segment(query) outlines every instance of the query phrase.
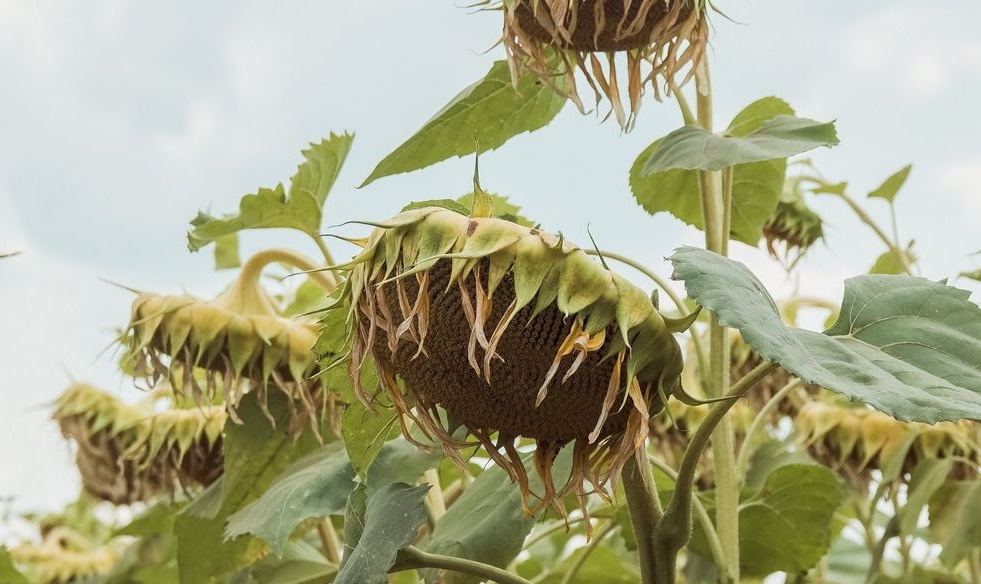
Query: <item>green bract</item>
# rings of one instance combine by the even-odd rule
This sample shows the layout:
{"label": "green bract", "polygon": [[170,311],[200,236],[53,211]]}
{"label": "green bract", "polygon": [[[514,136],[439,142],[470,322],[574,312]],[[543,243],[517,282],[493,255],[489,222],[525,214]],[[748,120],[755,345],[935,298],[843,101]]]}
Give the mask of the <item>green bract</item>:
{"label": "green bract", "polygon": [[[601,489],[644,444],[652,412],[660,411],[667,393],[681,394],[682,352],[672,333],[686,329],[694,317],[676,321],[662,317],[647,294],[561,237],[498,218],[469,216],[436,206],[410,210],[376,226],[362,253],[344,267],[349,270],[340,304],[350,307],[351,345],[349,369],[357,396],[366,403],[373,401],[370,389],[361,386],[361,369],[370,355],[397,410],[416,423],[429,437],[440,441],[449,455],[460,461],[459,449],[479,444],[520,484],[527,499],[528,480],[514,443],[518,436],[537,439],[536,468],[545,483],[541,503],[561,506],[560,497],[568,492],[585,497],[584,479]],[[557,492],[552,484],[550,468],[558,450],[574,442],[574,467],[570,480]],[[477,440],[471,443],[452,431],[457,424],[464,425]],[[442,424],[437,405],[446,409],[452,427]]]}
{"label": "green bract", "polygon": [[807,206],[799,186],[799,179],[791,179],[786,186],[776,210],[764,226],[763,233],[768,251],[772,257],[783,262],[788,269],[792,268],[803,256],[809,248],[823,238],[823,222],[821,217]]}

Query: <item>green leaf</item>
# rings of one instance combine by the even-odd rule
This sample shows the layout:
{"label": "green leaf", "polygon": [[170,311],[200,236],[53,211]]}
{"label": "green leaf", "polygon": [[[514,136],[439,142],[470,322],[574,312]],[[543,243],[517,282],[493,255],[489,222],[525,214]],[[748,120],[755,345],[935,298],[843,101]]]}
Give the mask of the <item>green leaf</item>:
{"label": "green leaf", "polygon": [[[783,187],[786,170],[786,159],[777,159],[737,165],[733,170],[731,238],[755,246],[761,238],[763,226],[776,209]],[[649,174],[644,172],[645,164],[664,140],[652,144],[637,157],[631,168],[629,178],[631,189],[639,204],[650,213],[667,212],[689,225],[704,230],[701,206],[698,172],[694,170],[675,169]],[[752,103],[742,110],[731,122],[727,134],[734,136],[744,136],[758,130],[766,121],[781,115],[793,115],[794,111],[787,103],[777,97],[766,97]]]}
{"label": "green leaf", "polygon": [[[370,498],[375,492],[383,487],[396,482],[414,483],[425,471],[438,465],[443,454],[435,447],[429,452],[424,451],[400,437],[386,442],[368,468],[365,480],[367,490],[366,494]],[[425,438],[419,441],[425,442]]]}
{"label": "green leaf", "polygon": [[916,256],[911,252],[912,245],[912,241],[905,251],[900,250],[898,254],[891,250],[887,251],[879,256],[874,264],[869,271],[870,274],[890,274],[897,275],[906,273],[902,260],[899,254],[903,254],[908,264],[913,265],[917,260]]}
{"label": "green leaf", "polygon": [[279,184],[272,188],[260,188],[257,193],[244,195],[240,202],[238,213],[215,217],[201,211],[191,223],[193,228],[188,234],[189,249],[195,251],[218,239],[246,229],[275,228],[293,228],[309,234],[317,233],[321,226],[323,205],[349,152],[353,138],[352,134],[332,135],[301,153],[305,159],[292,178],[288,194],[283,185]]}
{"label": "green leaf", "polygon": [[940,559],[945,566],[952,568],[964,558],[971,550],[981,546],[981,523],[977,519],[981,514],[981,481],[949,481],[936,491],[929,503],[930,528],[934,533],[942,547]]}
{"label": "green leaf", "polygon": [[[625,559],[623,555],[609,547],[601,546],[594,549],[586,559],[572,582],[577,583],[600,584],[637,584],[640,580],[640,575],[638,567]],[[541,584],[559,584],[563,581],[563,577],[580,559],[585,550],[581,546],[555,567],[547,577],[541,580]]]}
{"label": "green leaf", "polygon": [[334,443],[326,445],[295,463],[268,488],[259,498],[231,516],[226,529],[226,538],[231,539],[248,533],[265,541],[276,555],[282,555],[292,534],[302,520],[312,517],[326,517],[344,510],[350,491],[356,486],[354,481],[355,473],[341,444]]}
{"label": "green leaf", "polygon": [[969,301],[969,292],[925,279],[904,276],[868,275],[847,279],[838,323],[823,334],[784,325],[775,302],[758,279],[744,265],[715,253],[692,247],[682,247],[672,257],[675,279],[684,281],[688,295],[716,314],[724,326],[739,329],[743,339],[766,360],[774,361],[803,380],[859,400],[901,420],[934,423],[938,421],[981,418],[981,308]]}
{"label": "green leaf", "polygon": [[215,264],[215,269],[220,270],[237,268],[241,266],[241,262],[239,252],[239,241],[238,232],[220,237],[215,240],[214,256]]}
{"label": "green leaf", "polygon": [[289,465],[318,446],[309,430],[294,440],[285,429],[289,427],[290,415],[286,399],[270,391],[269,411],[278,424],[273,428],[254,399],[245,399],[237,410],[243,424],[226,424],[223,442],[225,472],[220,482],[213,485],[177,517],[175,529],[181,584],[201,584],[218,581],[219,577],[251,563],[263,555],[266,545],[255,537],[243,536],[227,542],[224,535],[227,518],[258,498]]}
{"label": "green leaf", "polygon": [[763,576],[778,571],[794,573],[808,570],[815,565],[831,546],[831,527],[834,514],[844,499],[844,493],[833,471],[823,466],[811,465],[788,465],[776,469],[767,479],[757,495],[742,503],[739,510],[740,554],[742,570],[748,576]]}
{"label": "green leaf", "polygon": [[30,584],[29,580],[15,567],[12,557],[6,547],[0,546],[0,581],[4,584]]}
{"label": "green leaf", "polygon": [[429,485],[414,487],[404,483],[396,483],[382,488],[369,499],[364,516],[363,530],[335,578],[335,584],[387,584],[387,571],[394,565],[398,550],[410,544],[419,528],[425,523],[427,515],[424,501]]}
{"label": "green leaf", "polygon": [[113,536],[124,536],[143,537],[162,534],[169,534],[173,532],[176,516],[181,510],[182,505],[174,503],[157,503],[148,509],[129,523],[113,532]]}
{"label": "green leaf", "polygon": [[667,135],[649,157],[641,172],[647,175],[674,169],[703,170],[717,171],[740,164],[785,158],[823,146],[831,147],[839,143],[833,122],[822,123],[789,115],[779,115],[764,122],[752,132],[744,136],[735,136],[714,134],[698,126],[691,125],[685,126]]}
{"label": "green leaf", "polygon": [[[496,149],[518,134],[534,131],[548,124],[559,113],[567,100],[530,73],[518,79],[517,88],[513,87],[507,62],[502,60],[494,63],[485,77],[462,91],[410,138],[382,160],[360,186],[366,185],[381,177],[417,170],[455,156],[460,157],[474,153],[479,145],[479,152]],[[556,83],[564,83],[556,78]]]}
{"label": "green leaf", "polygon": [[961,272],[959,276],[964,277],[977,281],[981,281],[981,269],[968,272]]}
{"label": "green leaf", "polygon": [[[437,523],[426,551],[433,553],[474,560],[499,567],[505,567],[521,551],[523,542],[535,523],[535,518],[525,516],[521,509],[518,490],[504,471],[495,465],[477,477]],[[480,578],[447,572],[442,581],[446,584],[478,583]],[[436,582],[434,573],[427,573],[426,582]]]}
{"label": "green leaf", "polygon": [[907,165],[887,178],[880,186],[868,194],[868,198],[882,198],[892,203],[895,197],[907,180],[912,169],[912,165]]}
{"label": "green leaf", "polygon": [[352,465],[360,477],[365,478],[369,466],[389,439],[397,435],[399,431],[395,413],[390,409],[380,406],[374,411],[369,410],[359,401],[355,400],[346,407],[341,419],[341,430],[345,446]]}

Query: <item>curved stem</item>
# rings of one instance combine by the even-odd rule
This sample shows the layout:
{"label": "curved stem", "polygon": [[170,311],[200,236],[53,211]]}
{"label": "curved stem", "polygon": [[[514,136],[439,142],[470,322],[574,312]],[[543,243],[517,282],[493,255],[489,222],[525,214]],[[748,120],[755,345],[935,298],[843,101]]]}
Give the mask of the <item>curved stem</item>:
{"label": "curved stem", "polygon": [[[657,553],[655,537],[655,529],[662,516],[659,499],[653,489],[653,478],[649,472],[645,475],[640,465],[648,466],[649,463],[638,462],[637,457],[632,457],[626,464],[621,472],[621,478],[626,497],[628,510],[637,542],[642,584],[658,584],[656,560]],[[641,460],[647,460],[647,456],[641,456]]]}
{"label": "curved stem", "polygon": [[242,265],[240,277],[258,279],[261,272],[268,264],[278,262],[283,263],[304,271],[309,278],[320,286],[328,293],[332,292],[336,286],[336,279],[332,273],[325,271],[319,271],[323,266],[317,264],[312,260],[303,255],[288,249],[278,248],[273,248],[257,252]]}
{"label": "curved stem", "polygon": [[471,575],[500,584],[531,584],[530,581],[497,567],[466,559],[427,553],[413,546],[407,546],[399,551],[399,561],[390,572],[396,572],[420,568],[430,568],[441,569]]}
{"label": "curved stem", "polygon": [[[603,250],[596,250],[584,249],[583,251],[589,255],[597,256],[618,261],[633,268],[649,278],[662,290],[666,293],[675,305],[682,317],[687,316],[691,313],[684,301],[672,288],[666,280],[643,264],[634,259],[619,253]],[[703,372],[708,370],[707,359],[700,337],[692,331],[691,337],[699,365],[699,370]]]}
{"label": "curved stem", "polygon": [[577,523],[585,522],[586,518],[584,515],[579,517],[571,518],[567,522],[563,521],[558,521],[553,525],[538,532],[528,538],[523,544],[522,549],[526,549],[555,533],[573,525]]}
{"label": "curved stem", "polygon": [[615,522],[611,521],[601,527],[591,541],[584,547],[582,552],[560,581],[560,584],[571,584],[574,580],[590,555],[599,545],[606,536],[613,532],[617,525]]}
{"label": "curved stem", "polygon": [[787,395],[804,384],[800,379],[793,379],[782,387],[760,410],[747,430],[736,461],[736,472],[742,483],[745,482],[745,475],[751,450],[750,445],[752,440],[755,436],[765,425],[769,415]]}
{"label": "curved stem", "polygon": [[846,193],[842,192],[836,194],[854,211],[861,221],[871,228],[874,232],[887,247],[898,259],[904,271],[909,275],[914,275],[906,253],[899,248],[898,241],[894,242],[886,233],[856,201]]}
{"label": "curved stem", "polygon": [[671,76],[668,76],[668,82],[670,90],[675,98],[681,112],[685,125],[695,125],[697,121],[685,96],[676,82]]}
{"label": "curved stem", "polygon": [[[754,385],[772,372],[779,365],[771,362],[765,362],[754,369],[732,386],[726,396],[734,399],[717,402],[708,413],[691,438],[683,456],[678,472],[674,494],[655,532],[655,548],[658,553],[656,562],[659,576],[658,582],[674,583],[675,565],[678,551],[688,543],[692,530],[692,506],[694,482],[698,462],[716,429],[739,398],[745,395]],[[739,582],[729,561],[727,562],[729,579]],[[720,530],[719,536],[725,552],[726,542]]]}
{"label": "curved stem", "polygon": [[[695,516],[705,534],[715,565],[720,571],[720,579],[724,582],[731,581],[726,571],[725,557],[719,537],[711,518],[702,502],[696,495],[692,499]],[[663,461],[651,456],[651,463],[671,478],[676,481],[678,476],[677,472]]]}
{"label": "curved stem", "polygon": [[336,263],[326,243],[319,233],[309,232],[310,237],[313,239],[318,248],[321,252],[325,260],[327,266],[332,266]]}

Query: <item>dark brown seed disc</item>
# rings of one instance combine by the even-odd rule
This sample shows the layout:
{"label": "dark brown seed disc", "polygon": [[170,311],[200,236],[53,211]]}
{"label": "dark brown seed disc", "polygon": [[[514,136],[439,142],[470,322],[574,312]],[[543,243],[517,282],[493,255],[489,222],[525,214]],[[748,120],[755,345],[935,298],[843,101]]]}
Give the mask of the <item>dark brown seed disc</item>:
{"label": "dark brown seed disc", "polygon": [[[417,345],[404,335],[394,353],[389,353],[385,331],[376,330],[374,348],[375,356],[404,380],[408,391],[423,402],[441,405],[454,417],[472,427],[546,441],[565,442],[588,436],[599,418],[603,399],[612,374],[613,359],[602,360],[606,347],[589,354],[577,372],[563,384],[562,377],[576,355],[564,357],[543,401],[537,408],[534,401],[558,350],[569,333],[574,319],[564,317],[553,304],[529,321],[534,307],[525,307],[515,316],[497,347],[497,352],[503,359],[492,360],[490,384],[473,369],[467,359],[471,327],[462,307],[459,288],[455,283],[447,289],[451,262],[442,259],[430,271],[429,291],[430,295],[429,326],[424,345],[428,355],[416,355]],[[507,274],[494,292],[492,307],[484,329],[489,338],[514,297],[513,279]],[[630,407],[628,403],[621,412],[612,411],[603,428],[602,437],[624,431]],[[385,285],[387,302],[397,324],[402,320],[395,284]],[[403,280],[409,298],[415,299],[418,287],[412,277]],[[466,279],[466,288],[473,294],[474,278],[473,273]],[[485,354],[478,344],[477,357],[481,363]]]}
{"label": "dark brown seed disc", "polygon": [[[527,35],[544,44],[552,44],[560,48],[588,52],[624,51],[642,48],[651,44],[654,29],[665,18],[669,9],[663,1],[645,2],[638,0],[629,3],[629,7],[625,13],[624,2],[617,0],[568,0],[579,4],[575,27],[570,27],[571,42],[557,34],[551,34],[550,11],[544,2],[540,2],[536,14],[532,10],[532,0],[520,0],[515,10],[518,25]],[[645,4],[649,4],[642,24],[634,33],[622,34],[637,17]],[[600,23],[595,17],[596,4],[601,4],[605,15],[604,21]],[[693,8],[687,3],[679,17],[680,21],[688,16]],[[550,26],[543,25],[542,20]]]}

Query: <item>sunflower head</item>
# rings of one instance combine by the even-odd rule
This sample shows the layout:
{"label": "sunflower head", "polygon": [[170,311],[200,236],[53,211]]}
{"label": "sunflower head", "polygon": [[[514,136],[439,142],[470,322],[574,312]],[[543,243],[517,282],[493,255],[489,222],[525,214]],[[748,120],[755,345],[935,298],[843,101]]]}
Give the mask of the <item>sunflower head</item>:
{"label": "sunflower head", "polygon": [[957,457],[960,461],[973,461],[973,464],[957,464],[954,468],[954,478],[968,478],[974,476],[981,457],[981,425],[968,421],[939,423],[935,425],[899,421],[885,414],[863,406],[836,402],[814,401],[802,407],[795,421],[797,437],[813,456],[824,464],[837,469],[856,484],[867,485],[872,471],[900,461],[901,476],[912,472],[922,460]]}
{"label": "sunflower head", "polygon": [[[608,98],[620,125],[628,129],[632,126],[645,86],[650,83],[659,97],[658,75],[668,82],[681,70],[689,66],[689,77],[704,54],[708,36],[705,0],[501,0],[500,7],[504,15],[503,41],[514,75],[532,72],[574,101],[584,111],[576,89],[577,76],[581,76],[597,95]],[[629,113],[623,108],[616,53],[625,55],[626,89]]]}
{"label": "sunflower head", "polygon": [[[440,441],[448,454],[461,463],[460,449],[481,445],[520,485],[527,504],[528,480],[515,441],[520,437],[536,440],[535,464],[545,486],[540,505],[553,504],[561,510],[561,496],[570,492],[584,498],[584,478],[600,489],[646,441],[651,415],[662,408],[662,397],[677,390],[683,363],[680,349],[672,334],[689,326],[690,322],[666,321],[654,307],[649,295],[609,270],[562,237],[497,218],[473,217],[436,206],[410,210],[376,226],[362,253],[349,264],[342,304],[351,308],[349,371],[357,396],[370,405],[374,396],[360,383],[361,369],[370,356],[403,424],[403,434],[412,439],[403,419],[413,421],[428,437]],[[570,480],[557,492],[551,479],[551,465],[560,448],[573,443],[575,465]],[[437,406],[445,409],[450,426],[465,426],[475,441],[443,423]]]}
{"label": "sunflower head", "polygon": [[109,572],[116,562],[119,554],[110,546],[95,546],[84,537],[68,527],[60,526],[47,532],[40,543],[23,544],[10,550],[13,560],[23,568],[32,581],[41,584],[68,584]]}
{"label": "sunflower head", "polygon": [[219,393],[234,420],[238,421],[235,409],[244,393],[255,391],[260,405],[268,418],[267,397],[269,389],[282,392],[293,404],[293,430],[300,431],[307,419],[315,432],[327,406],[325,394],[314,380],[316,360],[312,348],[316,340],[315,322],[309,318],[288,318],[283,316],[258,283],[261,269],[268,261],[246,263],[237,279],[214,300],[203,300],[186,296],[164,296],[141,292],[133,302],[131,320],[122,340],[135,375],[149,378],[155,384],[164,378],[174,387],[191,394],[196,402],[215,402]]}
{"label": "sunflower head", "polygon": [[812,246],[823,238],[823,222],[820,216],[807,206],[802,192],[796,185],[796,180],[791,180],[782,195],[776,210],[764,226],[763,233],[768,251],[772,257],[782,262],[788,269],[792,269],[803,256]]}
{"label": "sunflower head", "polygon": [[221,435],[226,416],[222,406],[163,409],[158,411],[156,403],[163,392],[153,395],[151,399],[137,404],[128,404],[89,385],[75,383],[57,399],[54,416],[63,434],[77,444],[76,460],[85,490],[97,498],[119,504],[148,500],[156,496],[173,494],[176,489],[190,489],[209,485],[221,475],[223,468],[221,453]]}

